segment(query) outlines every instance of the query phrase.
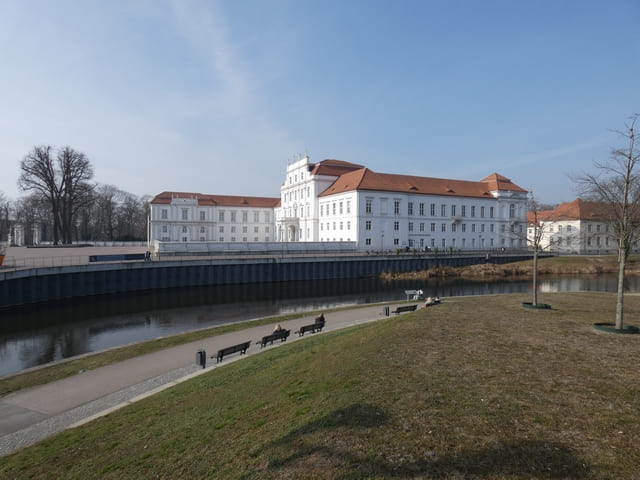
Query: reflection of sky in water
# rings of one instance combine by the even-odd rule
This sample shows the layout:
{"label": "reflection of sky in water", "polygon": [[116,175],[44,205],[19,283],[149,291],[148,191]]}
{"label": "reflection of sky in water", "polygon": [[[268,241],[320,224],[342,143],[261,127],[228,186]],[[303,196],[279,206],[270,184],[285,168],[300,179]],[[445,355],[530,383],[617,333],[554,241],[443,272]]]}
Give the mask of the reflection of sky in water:
{"label": "reflection of sky in water", "polygon": [[[383,284],[377,281],[364,280],[360,281],[334,281],[329,286],[317,284],[293,284],[287,291],[264,289],[261,299],[254,301],[240,301],[237,297],[248,293],[231,291],[227,297],[226,291],[212,301],[207,296],[191,298],[193,291],[174,292],[176,303],[185,302],[190,306],[171,308],[169,304],[159,302],[157,295],[168,295],[161,292],[152,296],[135,298],[119,304],[122,310],[144,310],[133,313],[110,313],[109,305],[97,307],[107,310],[102,315],[86,312],[81,309],[61,312],[56,318],[55,308],[47,309],[43,315],[49,322],[60,322],[52,326],[36,326],[28,330],[0,335],[0,375],[80,354],[197,329],[276,315],[325,309],[349,305],[374,303],[404,299],[403,289],[422,288],[427,296],[449,297],[454,296],[511,293],[531,293],[530,280],[506,282],[474,283],[458,280],[417,285],[413,282],[396,282],[392,284]],[[616,277],[579,277],[546,278],[540,282],[540,292],[587,291],[616,291]],[[640,291],[640,283],[638,277],[629,277],[629,291]],[[19,316],[4,322],[15,321],[25,324]],[[224,303],[225,296],[234,303]],[[73,318],[83,318],[79,321],[68,322]],[[246,287],[236,287],[240,291]]]}

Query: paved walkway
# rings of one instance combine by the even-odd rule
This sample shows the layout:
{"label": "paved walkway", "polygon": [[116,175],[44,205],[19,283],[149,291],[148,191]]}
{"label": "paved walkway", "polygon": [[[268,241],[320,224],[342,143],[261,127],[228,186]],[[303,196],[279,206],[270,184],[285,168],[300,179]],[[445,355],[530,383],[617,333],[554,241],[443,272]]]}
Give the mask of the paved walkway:
{"label": "paved walkway", "polygon": [[[210,357],[222,348],[251,340],[252,345],[246,354],[251,355],[259,353],[262,349],[254,343],[272,332],[272,326],[267,325],[225,334],[174,347],[82,373],[62,380],[16,392],[0,399],[0,457],[48,437],[67,428],[79,425],[200,374],[205,373],[218,366]],[[326,315],[326,325],[323,332],[339,329],[383,318],[381,304],[332,312]],[[283,327],[292,331],[288,341],[303,341],[313,335],[323,334],[307,334],[300,338],[292,333],[301,326],[313,322],[313,317],[310,316],[280,323]],[[207,353],[207,365],[204,369],[196,365],[196,351],[204,348]],[[245,357],[235,354],[226,358],[219,366]],[[277,342],[270,349],[285,344]]]}

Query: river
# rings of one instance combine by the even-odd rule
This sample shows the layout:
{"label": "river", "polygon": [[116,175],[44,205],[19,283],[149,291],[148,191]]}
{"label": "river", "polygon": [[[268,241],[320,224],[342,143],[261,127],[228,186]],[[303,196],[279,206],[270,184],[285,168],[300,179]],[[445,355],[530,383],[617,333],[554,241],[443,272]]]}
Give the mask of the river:
{"label": "river", "polygon": [[[424,282],[402,281],[386,283],[376,279],[369,279],[189,288],[80,299],[42,307],[27,307],[0,312],[0,376],[66,358],[127,344],[202,328],[276,315],[325,309],[345,306],[403,300],[405,289],[423,289],[426,295],[443,297],[513,293],[526,293],[531,291],[531,280],[474,282],[457,279],[453,280]],[[565,276],[541,279],[539,292],[616,291],[616,276]],[[628,290],[634,292],[640,291],[640,277],[629,277]]]}

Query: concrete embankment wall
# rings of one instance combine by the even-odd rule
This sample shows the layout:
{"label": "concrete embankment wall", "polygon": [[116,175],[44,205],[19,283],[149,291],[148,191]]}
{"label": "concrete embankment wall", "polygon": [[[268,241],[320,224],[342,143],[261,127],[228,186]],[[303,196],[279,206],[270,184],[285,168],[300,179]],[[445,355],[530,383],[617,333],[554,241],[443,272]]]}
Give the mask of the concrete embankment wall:
{"label": "concrete embankment wall", "polygon": [[47,268],[38,268],[0,272],[0,308],[76,297],[155,289],[177,288],[195,286],[243,284],[248,283],[281,282],[355,278],[379,275],[384,272],[402,272],[435,268],[443,266],[463,266],[481,263],[506,263],[531,258],[526,255],[510,255],[490,257],[480,256],[391,256],[279,258],[271,257],[245,259],[229,259],[95,264]]}

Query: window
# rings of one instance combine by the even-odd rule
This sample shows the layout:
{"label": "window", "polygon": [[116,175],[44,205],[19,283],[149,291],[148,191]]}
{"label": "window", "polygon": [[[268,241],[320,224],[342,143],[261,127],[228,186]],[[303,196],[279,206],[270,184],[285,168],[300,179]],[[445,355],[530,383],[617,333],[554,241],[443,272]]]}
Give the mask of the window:
{"label": "window", "polygon": [[343,203],[341,200],[339,203],[339,214],[343,215]]}
{"label": "window", "polygon": [[168,210],[166,209],[162,209],[161,212],[161,218],[163,219],[167,219],[168,217]]}
{"label": "window", "polygon": [[476,212],[476,208],[475,206],[471,206],[471,216],[472,218],[475,217]]}
{"label": "window", "polygon": [[233,226],[231,228],[231,233],[235,233],[236,232],[236,228],[237,227]]}
{"label": "window", "polygon": [[481,218],[484,218],[485,214],[485,207],[483,206],[481,206],[480,213]]}
{"label": "window", "polygon": [[446,232],[446,225],[447,224],[443,223],[441,225],[441,230],[442,232]]}
{"label": "window", "polygon": [[558,225],[558,233],[562,233],[563,227],[562,225]]}
{"label": "window", "polygon": [[225,220],[225,213],[224,211],[220,211],[219,214],[219,220],[220,222],[224,222]]}
{"label": "window", "polygon": [[494,206],[490,207],[490,218],[494,218],[494,207],[492,207]]}
{"label": "window", "polygon": [[365,245],[371,245],[371,238],[366,238],[365,241]]}
{"label": "window", "polygon": [[567,233],[571,233],[572,231],[572,227],[571,225],[567,225]]}
{"label": "window", "polygon": [[243,211],[242,214],[242,222],[245,223],[248,221],[248,213],[247,211]]}
{"label": "window", "polygon": [[451,227],[451,231],[454,232],[458,231],[457,230],[457,226],[454,222]]}
{"label": "window", "polygon": [[432,217],[435,216],[436,205],[433,203],[431,204],[430,205],[430,214]]}
{"label": "window", "polygon": [[419,214],[420,216],[424,216],[424,203],[420,203],[419,206]]}
{"label": "window", "polygon": [[324,204],[321,204],[320,207],[320,216],[323,216],[324,214]]}
{"label": "window", "polygon": [[397,246],[398,244],[399,246],[399,240],[398,238],[394,238],[393,243],[393,244]]}
{"label": "window", "polygon": [[351,209],[350,207],[351,201],[349,200],[347,200],[346,205],[346,213],[349,214],[351,213]]}
{"label": "window", "polygon": [[204,211],[200,211],[199,214],[200,217],[200,221],[204,221],[206,218],[206,212]]}
{"label": "window", "polygon": [[492,234],[495,230],[495,226],[494,224],[490,224],[490,231]]}
{"label": "window", "polygon": [[332,214],[335,215],[336,213],[336,204],[337,203],[333,202],[332,207]]}
{"label": "window", "polygon": [[372,224],[370,220],[367,220],[365,223],[365,230],[371,230],[371,226]]}
{"label": "window", "polygon": [[236,241],[236,237],[231,237],[231,242],[235,242]]}
{"label": "window", "polygon": [[165,225],[163,225],[162,228],[162,232],[165,233],[168,231],[168,227]]}
{"label": "window", "polygon": [[219,226],[219,233],[224,233],[224,226]]}
{"label": "window", "polygon": [[462,205],[461,208],[461,215],[462,217],[466,217],[466,205]]}
{"label": "window", "polygon": [[596,232],[598,232],[598,234],[601,230],[601,226],[602,225],[598,224],[596,226]]}
{"label": "window", "polygon": [[394,221],[394,230],[397,231],[399,230],[399,221]]}
{"label": "window", "polygon": [[426,231],[425,230],[425,223],[423,222],[421,222],[419,227],[419,231],[422,232]]}
{"label": "window", "polygon": [[408,202],[408,215],[413,215],[413,202]]}
{"label": "window", "polygon": [[451,208],[451,216],[455,216],[456,214],[456,205],[452,205]]}
{"label": "window", "polygon": [[347,221],[347,230],[350,230],[350,221]]}
{"label": "window", "polygon": [[365,209],[365,213],[367,214],[371,214],[372,212],[372,199],[366,199]]}
{"label": "window", "polygon": [[188,238],[186,237],[182,237],[182,241],[185,242],[189,241],[188,240]]}
{"label": "window", "polygon": [[399,215],[400,213],[400,201],[398,200],[394,200],[394,215]]}
{"label": "window", "polygon": [[515,215],[516,210],[515,208],[515,204],[510,204],[509,209],[509,218],[515,218],[516,214]]}
{"label": "window", "polygon": [[481,224],[480,229],[480,230],[483,234],[485,231],[485,224]]}
{"label": "window", "polygon": [[264,215],[264,220],[265,222],[269,222],[270,220],[270,212],[265,212]]}
{"label": "window", "polygon": [[476,230],[476,224],[471,224],[471,232],[475,232]]}
{"label": "window", "polygon": [[436,228],[436,224],[435,223],[431,223],[430,226],[430,230],[431,232],[435,232]]}
{"label": "window", "polygon": [[588,224],[587,228],[588,232],[592,232],[592,224]]}
{"label": "window", "polygon": [[188,209],[182,209],[182,220],[188,220]]}
{"label": "window", "polygon": [[234,211],[229,212],[231,213],[231,222],[236,222],[236,212]]}
{"label": "window", "polygon": [[259,227],[255,226],[254,229],[254,233],[259,233]]}
{"label": "window", "polygon": [[222,242],[224,242],[224,237],[219,237],[219,241]]}
{"label": "window", "polygon": [[243,226],[243,233],[248,233],[247,228],[248,228],[247,226]]}
{"label": "window", "polygon": [[343,230],[343,222],[341,221],[339,225],[340,226],[340,230]]}
{"label": "window", "polygon": [[466,223],[462,223],[462,232],[465,233],[466,231]]}
{"label": "window", "polygon": [[254,223],[259,223],[259,213],[258,211],[254,211],[253,214],[254,219],[253,220]]}
{"label": "window", "polygon": [[413,232],[413,222],[409,222],[408,225],[408,230],[409,232]]}
{"label": "window", "polygon": [[[265,233],[269,233],[269,226],[266,226],[265,229]],[[266,241],[268,241],[268,236],[267,239]]]}
{"label": "window", "polygon": [[185,233],[187,233],[187,227],[185,226],[182,227],[182,232]]}
{"label": "window", "polygon": [[204,233],[206,232],[206,228],[203,226],[201,226],[200,229],[200,233]]}
{"label": "window", "polygon": [[447,205],[443,204],[441,206],[441,211],[440,216],[445,217],[446,215],[446,206]]}

